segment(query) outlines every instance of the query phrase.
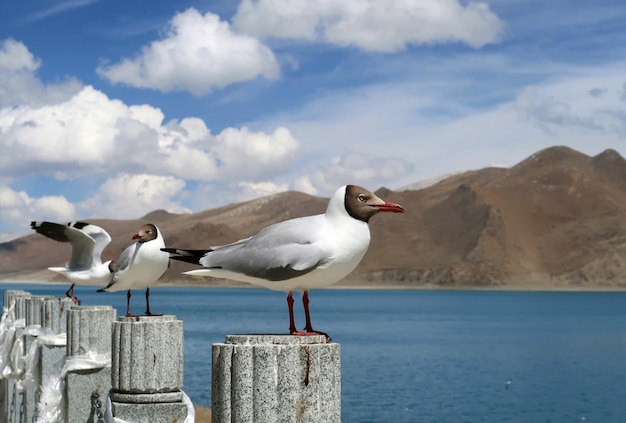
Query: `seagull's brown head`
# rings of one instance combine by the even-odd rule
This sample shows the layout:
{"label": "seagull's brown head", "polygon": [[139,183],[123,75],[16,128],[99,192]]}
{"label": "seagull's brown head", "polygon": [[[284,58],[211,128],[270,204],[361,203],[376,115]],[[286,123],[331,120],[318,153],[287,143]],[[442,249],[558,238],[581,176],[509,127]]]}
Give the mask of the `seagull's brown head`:
{"label": "seagull's brown head", "polygon": [[354,185],[347,185],[346,187],[344,203],[347,213],[352,217],[361,221],[368,222],[370,218],[379,212],[404,213],[404,208],[398,204],[385,201],[381,199],[373,193],[362,187]]}

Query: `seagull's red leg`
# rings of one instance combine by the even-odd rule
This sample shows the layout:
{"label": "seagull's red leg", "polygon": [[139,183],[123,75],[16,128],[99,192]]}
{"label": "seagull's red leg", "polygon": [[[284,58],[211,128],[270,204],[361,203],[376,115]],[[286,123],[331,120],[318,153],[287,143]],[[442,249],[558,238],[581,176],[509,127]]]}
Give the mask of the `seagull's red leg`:
{"label": "seagull's red leg", "polygon": [[309,305],[308,290],[305,290],[303,293],[302,299],[304,310],[306,322],[305,330],[308,332],[314,332],[311,322],[309,309]]}
{"label": "seagull's red leg", "polygon": [[131,314],[130,309],[130,303],[131,293],[130,288],[127,293],[127,306],[126,317],[137,317],[137,315],[135,315]]}
{"label": "seagull's red leg", "polygon": [[327,342],[330,342],[331,340],[330,336],[327,333],[314,330],[312,327],[310,316],[309,307],[309,303],[308,290],[304,290],[302,299],[305,315],[306,323],[305,330],[307,333],[324,335]]}
{"label": "seagull's red leg", "polygon": [[287,296],[287,300],[289,312],[290,328],[289,327],[290,333],[292,335],[297,333],[295,323],[293,307],[294,301],[292,293],[292,291],[289,291]]}
{"label": "seagull's red leg", "polygon": [[162,314],[155,314],[151,313],[150,309],[149,300],[149,288],[147,288],[146,291],[145,295],[146,301],[146,316],[162,316]]}
{"label": "seagull's red leg", "polygon": [[65,294],[67,296],[65,297],[71,298],[74,303],[78,305],[80,305],[80,302],[77,297],[75,297],[74,293],[74,289],[75,285],[73,282],[72,284]]}

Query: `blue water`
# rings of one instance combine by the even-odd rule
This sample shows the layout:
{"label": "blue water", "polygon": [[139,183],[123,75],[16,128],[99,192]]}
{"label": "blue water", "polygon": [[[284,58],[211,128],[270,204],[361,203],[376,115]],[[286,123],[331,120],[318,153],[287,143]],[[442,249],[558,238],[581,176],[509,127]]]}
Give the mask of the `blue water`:
{"label": "blue water", "polygon": [[[626,293],[425,291],[320,290],[311,292],[311,313],[314,327],[328,332],[342,347],[342,419],[346,422],[594,422],[602,423],[626,422]],[[176,315],[185,322],[185,391],[196,405],[211,406],[211,343],[223,341],[226,334],[245,333],[286,333],[288,325],[286,301],[282,293],[253,289],[188,289],[154,288],[151,292],[151,305],[154,312]],[[125,293],[95,293],[92,288],[78,287],[77,293],[84,305],[111,304],[121,312],[125,311]],[[60,295],[65,287],[0,284],[0,289],[24,289],[36,295]],[[144,310],[145,302],[141,291],[133,295],[132,310],[139,313]],[[297,321],[303,326],[301,303],[296,301]],[[513,383],[505,390],[505,382],[510,379]]]}

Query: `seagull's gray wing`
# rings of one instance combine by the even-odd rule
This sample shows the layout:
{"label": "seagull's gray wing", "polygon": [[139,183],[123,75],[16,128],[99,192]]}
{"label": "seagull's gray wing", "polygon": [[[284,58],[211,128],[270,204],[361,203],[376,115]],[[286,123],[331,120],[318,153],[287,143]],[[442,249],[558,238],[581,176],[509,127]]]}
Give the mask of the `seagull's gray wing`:
{"label": "seagull's gray wing", "polygon": [[114,275],[114,281],[118,273],[122,273],[128,269],[133,261],[138,249],[138,242],[128,246],[120,255],[117,261],[115,262],[116,264]]}
{"label": "seagull's gray wing", "polygon": [[65,232],[72,246],[70,260],[67,264],[67,269],[74,271],[86,270],[92,268],[93,257],[93,253],[95,245],[95,241],[92,237],[78,229],[68,226],[67,225]]}
{"label": "seagull's gray wing", "polygon": [[326,262],[330,257],[328,245],[319,236],[320,228],[323,223],[321,216],[311,216],[278,223],[264,229],[253,237],[220,247],[208,253],[199,261],[203,266],[209,268],[219,268],[253,277],[274,281],[287,280],[310,272]]}
{"label": "seagull's gray wing", "polygon": [[[102,228],[83,222],[72,222],[66,225],[50,222],[32,222],[31,226],[36,232],[56,241],[70,243],[71,245],[71,254],[70,259],[66,266],[70,271],[78,271],[90,269],[92,266],[96,241],[89,233],[82,229],[88,228],[91,233],[103,232],[108,235]],[[101,239],[104,236],[100,234]],[[101,247],[103,249],[106,244]],[[98,253],[98,261],[100,260]]]}
{"label": "seagull's gray wing", "polygon": [[76,226],[81,222],[77,222],[73,225],[86,234],[90,236],[95,242],[92,253],[92,262],[97,265],[102,263],[101,259],[101,255],[103,251],[106,247],[111,241],[111,237],[106,230],[96,225],[92,224],[86,224],[80,227]]}

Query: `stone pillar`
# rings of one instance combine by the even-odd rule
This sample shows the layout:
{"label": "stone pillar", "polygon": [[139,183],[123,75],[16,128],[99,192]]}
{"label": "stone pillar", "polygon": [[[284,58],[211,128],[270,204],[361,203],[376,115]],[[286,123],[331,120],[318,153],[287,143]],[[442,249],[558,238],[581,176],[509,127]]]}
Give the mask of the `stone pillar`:
{"label": "stone pillar", "polygon": [[57,334],[66,333],[67,320],[67,316],[70,309],[74,304],[70,298],[64,297],[60,298],[54,297],[48,297],[43,300],[41,311],[41,326],[48,329],[53,333]]}
{"label": "stone pillar", "polygon": [[278,335],[228,335],[223,343],[212,344],[212,414],[214,423],[274,422],[327,423],[341,421],[341,392],[340,345],[336,343],[327,343],[323,335],[303,336]]}
{"label": "stone pillar", "polygon": [[[31,422],[35,420],[35,414],[38,388],[41,381],[40,376],[39,361],[40,357],[34,357],[36,361],[26,360],[32,365],[27,365],[26,372],[32,371],[32,376],[34,376],[34,384],[25,384],[24,388],[21,393],[22,398],[23,416],[23,422]],[[26,303],[26,326],[42,326],[43,317],[43,304],[47,301],[54,300],[54,297],[38,296],[31,296]],[[33,352],[33,348],[35,348],[34,353],[39,355],[40,351],[38,346],[34,346],[37,342],[37,335],[26,335],[24,338],[24,354],[27,355]]]}
{"label": "stone pillar", "polygon": [[[39,416],[40,410],[43,405],[41,399],[42,391],[46,388],[57,386],[57,382],[62,368],[65,361],[66,351],[66,340],[55,335],[66,334],[66,325],[68,312],[74,303],[70,298],[54,298],[45,298],[42,303],[41,312],[41,321],[42,333],[37,341],[39,345],[40,353],[37,372],[37,378],[40,382],[36,390],[35,400],[36,404],[35,415]],[[46,341],[42,339],[47,334],[57,339]]]}
{"label": "stone pillar", "polygon": [[[70,298],[63,298],[40,296],[32,296],[26,303],[26,326],[40,325],[39,335],[27,335],[24,340],[25,354],[35,353],[34,360],[29,368],[34,378],[34,385],[30,384],[24,387],[23,394],[23,405],[24,421],[34,421],[43,386],[57,379],[65,358],[65,339],[51,339],[56,335],[66,333],[66,318],[67,312],[73,303]],[[48,335],[49,339],[43,340]]]}
{"label": "stone pillar", "polygon": [[182,391],[184,366],[183,355],[183,322],[171,316],[158,316],[121,317],[113,325],[112,356],[112,392],[111,396],[113,416],[132,423],[168,423],[174,421],[184,421],[187,415],[187,407],[183,399]]}
{"label": "stone pillar", "polygon": [[[10,378],[11,375],[4,376],[0,375],[0,422],[16,421],[17,415],[17,404],[18,398],[15,389],[15,384],[14,380]],[[11,322],[5,320],[5,324],[14,324],[16,320],[25,319],[26,311],[26,299],[30,297],[30,293],[22,290],[5,290],[3,298],[3,309],[8,311],[13,306],[12,316],[6,315],[5,319],[15,319]],[[12,326],[10,332],[7,326],[7,331],[4,335],[8,337],[3,339],[3,343],[0,347],[3,348],[3,358],[8,360],[11,349],[16,338],[21,335],[22,328],[16,328]],[[21,395],[19,398],[21,409]]]}
{"label": "stone pillar", "polygon": [[[116,318],[117,313],[115,309],[110,306],[78,306],[74,305],[69,311],[67,318],[67,343],[66,347],[67,363],[88,360],[104,356],[108,357],[110,362],[112,331],[112,325]],[[92,367],[82,364],[78,370],[69,370],[65,377],[65,391],[63,407],[67,422],[87,423],[100,421],[106,408],[106,399],[111,387],[111,365]]]}

